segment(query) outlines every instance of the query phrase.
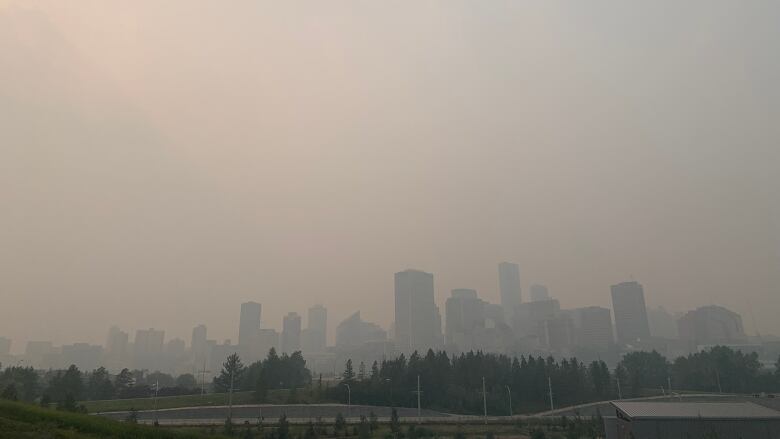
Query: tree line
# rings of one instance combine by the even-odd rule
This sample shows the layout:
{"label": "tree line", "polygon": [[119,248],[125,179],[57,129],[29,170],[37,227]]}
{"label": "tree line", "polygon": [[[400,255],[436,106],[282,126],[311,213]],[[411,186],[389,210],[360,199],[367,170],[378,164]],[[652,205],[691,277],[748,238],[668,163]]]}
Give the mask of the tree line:
{"label": "tree line", "polygon": [[420,403],[426,408],[462,413],[481,414],[483,410],[483,378],[484,382],[484,401],[489,415],[502,415],[512,413],[538,412],[553,407],[574,405],[594,401],[682,391],[737,393],[780,392],[780,358],[774,371],[762,369],[756,353],[746,353],[719,345],[711,349],[670,360],[657,352],[632,352],[625,355],[613,371],[601,360],[586,364],[574,358],[555,359],[530,356],[513,357],[479,352],[471,352],[451,357],[445,352],[429,351],[423,356],[416,352],[407,358],[403,355],[396,358],[373,363],[370,367],[361,363],[356,369],[351,360],[347,361],[341,380],[342,386],[327,389],[330,398],[346,402],[350,392],[352,404],[363,404],[413,407],[417,405],[417,382],[420,382]]}

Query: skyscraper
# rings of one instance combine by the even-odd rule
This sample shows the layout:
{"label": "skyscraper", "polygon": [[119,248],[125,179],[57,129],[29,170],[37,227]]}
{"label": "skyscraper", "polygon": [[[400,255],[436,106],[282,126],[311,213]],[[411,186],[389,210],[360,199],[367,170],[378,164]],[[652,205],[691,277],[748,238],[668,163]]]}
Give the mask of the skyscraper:
{"label": "skyscraper", "polygon": [[475,336],[478,331],[485,328],[485,302],[479,299],[476,290],[470,289],[453,289],[451,292],[451,297],[447,299],[445,307],[446,322],[445,335],[447,345],[463,351],[481,348],[475,345]]}
{"label": "skyscraper", "polygon": [[157,330],[151,328],[146,330],[137,330],[135,336],[133,347],[133,361],[134,367],[141,369],[152,369],[159,368],[163,351],[165,331]]}
{"label": "skyscraper", "polygon": [[632,281],[611,286],[611,292],[616,331],[618,341],[622,343],[629,343],[641,339],[647,339],[650,335],[649,326],[644,295],[642,286],[638,282]]}
{"label": "skyscraper", "polygon": [[324,352],[327,345],[327,309],[319,304],[308,309],[308,325],[307,327],[310,339],[310,348],[315,352]]}
{"label": "skyscraper", "polygon": [[732,344],[746,343],[747,338],[743,326],[742,319],[740,315],[723,307],[711,305],[698,308],[688,312],[678,320],[679,334],[681,339],[688,344],[690,349],[696,349],[699,345]]}
{"label": "skyscraper", "polygon": [[357,311],[339,324],[336,329],[336,346],[341,349],[358,348],[367,343],[373,342],[384,341],[388,338],[386,331],[376,324],[362,320],[359,311]]}
{"label": "skyscraper", "polygon": [[252,302],[241,303],[241,306],[239,328],[238,345],[243,348],[252,344],[256,339],[258,331],[261,326],[261,315],[262,307],[260,303]]}
{"label": "skyscraper", "polygon": [[501,304],[505,311],[506,316],[511,319],[513,315],[516,306],[522,302],[520,280],[519,267],[516,263],[503,262],[498,265],[499,277],[499,284]]}
{"label": "skyscraper", "polygon": [[611,312],[609,309],[596,306],[591,306],[575,309],[572,313],[577,333],[577,342],[580,346],[601,351],[607,351],[614,342]]}
{"label": "skyscraper", "polygon": [[109,368],[116,368],[121,366],[125,366],[128,354],[127,349],[128,349],[129,335],[127,332],[121,331],[117,326],[112,326],[109,330],[106,341],[104,353],[106,364],[105,366]]}
{"label": "skyscraper", "polygon": [[550,296],[547,287],[543,285],[537,284],[532,284],[529,289],[531,301],[538,301],[549,300]]}
{"label": "skyscraper", "polygon": [[290,354],[301,349],[301,317],[295,312],[289,312],[283,319],[283,328],[281,336],[282,338],[282,351]]}
{"label": "skyscraper", "polygon": [[208,347],[207,332],[207,328],[203,323],[193,328],[191,342],[191,353],[196,366],[202,365],[207,359]]}
{"label": "skyscraper", "polygon": [[396,273],[394,277],[395,289],[395,338],[397,348],[403,352],[411,352],[417,350],[423,352],[430,348],[436,348],[440,346],[442,341],[441,324],[441,317],[434,300],[434,291],[433,274],[411,269]]}

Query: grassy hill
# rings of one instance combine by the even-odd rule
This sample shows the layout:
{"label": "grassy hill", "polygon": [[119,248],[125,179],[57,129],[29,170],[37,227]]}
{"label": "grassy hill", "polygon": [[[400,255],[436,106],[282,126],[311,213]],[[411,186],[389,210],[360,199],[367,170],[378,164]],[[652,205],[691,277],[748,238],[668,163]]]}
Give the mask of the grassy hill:
{"label": "grassy hill", "polygon": [[48,438],[77,439],[112,438],[141,439],[193,439],[218,438],[223,436],[209,436],[194,432],[170,430],[119,422],[99,417],[40,408],[36,406],[13,402],[0,400],[0,439]]}

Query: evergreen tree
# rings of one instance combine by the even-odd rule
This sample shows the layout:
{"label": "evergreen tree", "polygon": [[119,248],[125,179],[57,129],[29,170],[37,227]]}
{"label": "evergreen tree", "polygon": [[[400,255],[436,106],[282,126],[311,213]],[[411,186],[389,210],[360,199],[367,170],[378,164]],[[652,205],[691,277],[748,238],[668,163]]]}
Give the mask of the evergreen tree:
{"label": "evergreen tree", "polygon": [[350,382],[354,381],[355,377],[355,374],[353,368],[352,360],[348,358],[345,365],[345,369],[342,375],[342,381],[346,382]]}

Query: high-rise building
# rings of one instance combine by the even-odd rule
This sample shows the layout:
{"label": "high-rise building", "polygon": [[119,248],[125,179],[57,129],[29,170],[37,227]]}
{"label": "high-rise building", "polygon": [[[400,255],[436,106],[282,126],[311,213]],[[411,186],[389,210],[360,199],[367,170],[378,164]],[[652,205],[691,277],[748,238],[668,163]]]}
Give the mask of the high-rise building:
{"label": "high-rise building", "polygon": [[107,364],[105,366],[111,369],[127,366],[129,335],[127,332],[122,331],[116,326],[110,327],[106,341],[104,352],[104,356]]}
{"label": "high-rise building", "polygon": [[537,284],[532,284],[529,289],[530,297],[531,301],[538,301],[549,300],[550,296],[547,287],[543,285]]}
{"label": "high-rise building", "polygon": [[646,339],[650,336],[649,326],[645,301],[642,285],[634,281],[630,281],[611,286],[611,291],[613,308],[617,338],[620,343],[629,343]]}
{"label": "high-rise building", "polygon": [[574,343],[575,333],[572,318],[568,315],[564,313],[560,313],[552,317],[544,319],[539,321],[537,332],[540,344],[553,351],[559,351],[570,348]]}
{"label": "high-rise building", "polygon": [[336,347],[340,349],[350,349],[360,347],[367,343],[384,341],[388,338],[386,331],[376,324],[368,322],[362,320],[359,311],[357,311],[339,324],[336,329]]}
{"label": "high-rise building", "polygon": [[577,344],[582,347],[600,351],[606,351],[614,344],[613,329],[611,311],[607,308],[595,306],[574,309],[572,312],[576,334]]}
{"label": "high-rise building", "polygon": [[678,324],[680,338],[687,343],[692,350],[701,345],[710,345],[721,344],[725,345],[746,343],[747,338],[743,326],[742,319],[740,315],[723,307],[711,305],[702,307],[687,313],[679,319]]}
{"label": "high-rise building", "polygon": [[159,369],[162,360],[161,355],[163,353],[164,341],[164,331],[151,328],[146,330],[137,330],[135,336],[133,347],[133,365],[138,369],[151,369],[149,370]]}
{"label": "high-rise building", "polygon": [[98,345],[91,345],[87,343],[75,343],[70,345],[63,345],[61,348],[61,353],[58,364],[55,363],[55,367],[67,368],[71,365],[76,365],[79,369],[86,370],[93,370],[100,366],[103,351],[103,347]]}
{"label": "high-rise building", "polygon": [[201,324],[193,328],[191,340],[191,352],[194,363],[197,366],[201,366],[208,358],[208,348],[207,329],[206,325]]}
{"label": "high-rise building", "polygon": [[426,351],[430,348],[438,348],[442,345],[441,316],[434,300],[434,291],[433,274],[411,269],[396,273],[394,277],[395,289],[395,336],[396,346],[401,352]]}
{"label": "high-rise building", "polygon": [[307,343],[306,341],[307,352],[324,352],[327,345],[327,309],[323,306],[318,304],[308,309],[308,324],[306,334]]}
{"label": "high-rise building", "polygon": [[477,333],[485,328],[485,302],[478,298],[476,290],[470,289],[452,289],[451,297],[447,299],[445,307],[446,322],[445,333],[445,339],[447,346],[462,351],[482,348],[476,345],[476,339]]}
{"label": "high-rise building", "polygon": [[522,302],[519,267],[516,263],[503,262],[498,265],[499,277],[499,284],[501,304],[505,311],[506,316],[511,320],[516,306]]}
{"label": "high-rise building", "polygon": [[548,300],[522,303],[515,308],[514,318],[512,324],[516,333],[521,336],[541,336],[540,331],[540,323],[546,320],[556,318],[560,312],[560,305],[558,300],[552,299]]}
{"label": "high-rise building", "polygon": [[241,304],[239,327],[238,345],[243,348],[249,346],[254,343],[261,325],[261,316],[262,306],[260,303],[252,302],[246,302]]}
{"label": "high-rise building", "polygon": [[289,312],[283,319],[282,342],[282,351],[290,354],[301,349],[301,317],[295,312]]}
{"label": "high-rise building", "polygon": [[279,341],[280,337],[278,332],[274,329],[260,329],[258,336],[258,351],[261,353],[260,358],[266,358],[271,348],[278,352],[280,349]]}
{"label": "high-rise building", "polygon": [[50,355],[56,352],[52,342],[48,341],[28,341],[25,348],[24,358],[26,364],[35,367],[41,367],[45,358]]}
{"label": "high-rise building", "polygon": [[10,355],[11,341],[11,339],[4,337],[0,337],[0,357]]}
{"label": "high-rise building", "polygon": [[680,316],[671,313],[661,306],[654,308],[650,308],[647,310],[649,327],[651,336],[660,338],[675,339],[679,338],[678,327],[677,323]]}

